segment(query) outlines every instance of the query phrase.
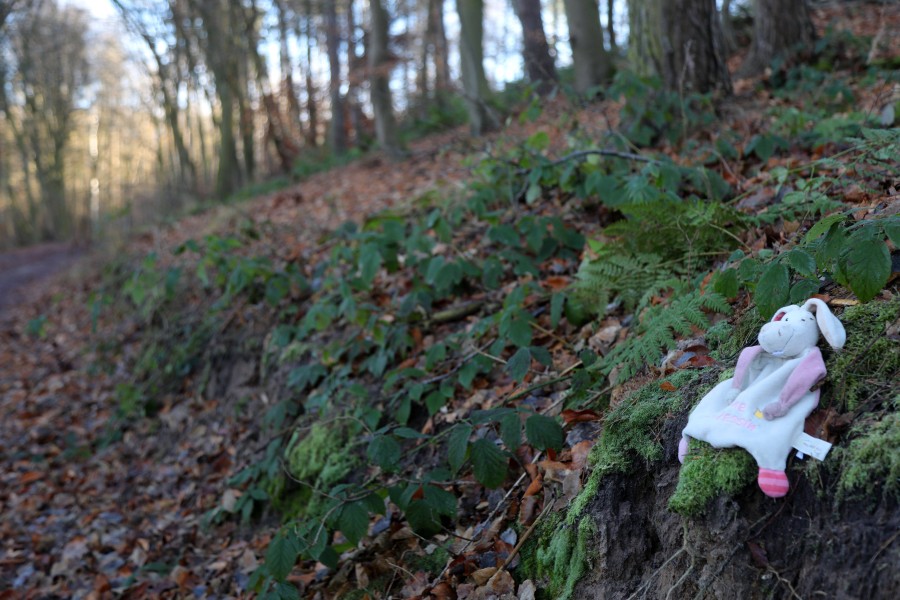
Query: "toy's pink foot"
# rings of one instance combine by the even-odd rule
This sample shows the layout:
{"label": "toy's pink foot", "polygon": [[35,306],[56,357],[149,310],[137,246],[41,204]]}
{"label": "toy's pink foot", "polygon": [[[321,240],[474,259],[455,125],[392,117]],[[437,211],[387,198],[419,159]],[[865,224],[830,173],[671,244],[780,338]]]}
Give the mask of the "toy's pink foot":
{"label": "toy's pink foot", "polygon": [[789,489],[789,484],[788,479],[784,471],[759,468],[758,483],[762,491],[769,497],[777,498],[785,496]]}
{"label": "toy's pink foot", "polygon": [[688,445],[689,441],[687,436],[683,436],[679,442],[678,453],[678,458],[680,463],[683,463],[685,458],[688,453]]}

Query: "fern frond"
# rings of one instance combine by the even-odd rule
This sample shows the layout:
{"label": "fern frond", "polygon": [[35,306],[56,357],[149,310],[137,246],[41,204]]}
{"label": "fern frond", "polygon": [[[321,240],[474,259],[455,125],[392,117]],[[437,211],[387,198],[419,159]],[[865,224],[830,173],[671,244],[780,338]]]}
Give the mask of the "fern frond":
{"label": "fern frond", "polygon": [[622,381],[631,377],[646,364],[656,363],[662,354],[676,347],[678,337],[689,336],[692,332],[692,325],[702,330],[710,325],[704,310],[725,313],[729,312],[730,308],[724,297],[715,293],[708,293],[701,295],[699,291],[695,290],[687,294],[677,297],[668,304],[663,304],[647,308],[641,315],[639,324],[635,329],[634,334],[613,348],[611,352],[600,361],[599,368],[606,376],[618,366],[618,381]]}

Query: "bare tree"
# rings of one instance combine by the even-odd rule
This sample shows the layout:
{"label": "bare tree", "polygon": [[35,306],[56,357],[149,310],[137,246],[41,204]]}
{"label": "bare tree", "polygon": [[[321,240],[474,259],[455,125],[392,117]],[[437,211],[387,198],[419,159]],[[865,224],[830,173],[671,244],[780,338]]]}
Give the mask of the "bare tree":
{"label": "bare tree", "polygon": [[515,11],[523,31],[523,56],[526,72],[530,81],[538,85],[538,92],[542,95],[549,93],[558,79],[553,57],[552,57],[545,33],[541,13],[541,0],[513,0]]}
{"label": "bare tree", "polygon": [[747,75],[758,74],[766,68],[777,58],[790,59],[796,56],[812,52],[816,38],[815,29],[811,19],[807,0],[755,0],[754,9],[753,41],[750,53],[741,69],[742,73]]}
{"label": "bare tree", "polygon": [[725,61],[724,45],[719,17],[714,0],[629,0],[629,11],[630,31],[629,52],[633,68],[642,74],[658,74],[666,87],[672,90],[703,93],[714,91],[728,94],[731,90],[731,80]]}
{"label": "bare tree", "polygon": [[[19,113],[20,126],[14,129],[22,155],[24,171],[28,172],[32,165],[40,192],[41,209],[47,218],[40,230],[42,237],[60,239],[72,233],[72,212],[66,197],[66,169],[65,152],[74,126],[78,100],[89,80],[86,32],[89,26],[85,11],[69,6],[61,9],[53,0],[38,2],[23,13],[9,40],[15,63],[10,85],[13,96],[21,103],[14,111]],[[30,218],[32,223],[38,222],[37,206],[32,206]],[[4,94],[5,112],[13,110]]]}
{"label": "bare tree", "polygon": [[456,0],[461,29],[460,36],[460,56],[463,85],[471,130],[474,135],[480,135],[497,127],[496,119],[488,106],[489,90],[483,66],[483,0]]}
{"label": "bare tree", "polygon": [[393,157],[400,157],[404,151],[399,138],[393,110],[389,78],[393,63],[389,54],[388,43],[389,17],[380,0],[370,0],[371,26],[371,34],[368,52],[370,75],[371,99],[375,115],[376,138],[383,150]]}
{"label": "bare tree", "polygon": [[598,0],[564,0],[565,12],[569,30],[569,39],[572,50],[576,92],[583,94],[603,83],[609,78],[611,71],[611,64],[603,43],[603,34],[600,22]]}

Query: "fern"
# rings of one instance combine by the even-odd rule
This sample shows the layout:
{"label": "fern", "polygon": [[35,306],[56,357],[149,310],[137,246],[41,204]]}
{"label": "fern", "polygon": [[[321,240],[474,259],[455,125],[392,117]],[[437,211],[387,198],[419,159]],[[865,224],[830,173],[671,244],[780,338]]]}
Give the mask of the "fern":
{"label": "fern", "polygon": [[669,303],[649,307],[641,314],[640,321],[633,334],[627,339],[613,348],[611,352],[598,363],[598,367],[604,375],[608,376],[615,367],[619,368],[617,380],[621,382],[629,378],[645,365],[657,362],[662,352],[675,349],[677,336],[689,336],[692,332],[692,326],[702,329],[709,327],[709,321],[704,310],[725,313],[730,312],[730,306],[723,296],[715,293],[708,293],[701,295],[700,291],[695,290],[676,298]]}
{"label": "fern", "polygon": [[597,313],[602,314],[608,304],[615,300],[621,301],[624,308],[629,311],[642,309],[653,295],[673,285],[677,280],[677,275],[671,268],[666,266],[657,254],[631,254],[623,251],[620,247],[604,244],[595,244],[596,258],[583,261],[577,274],[576,293],[585,305],[594,309]]}

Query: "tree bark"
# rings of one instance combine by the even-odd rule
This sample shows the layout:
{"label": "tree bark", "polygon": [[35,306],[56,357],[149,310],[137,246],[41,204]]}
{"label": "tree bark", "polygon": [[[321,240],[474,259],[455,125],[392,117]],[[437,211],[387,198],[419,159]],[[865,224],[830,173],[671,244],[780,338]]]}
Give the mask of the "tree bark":
{"label": "tree bark", "polygon": [[610,75],[611,67],[609,57],[603,45],[603,34],[600,22],[598,0],[563,0],[569,31],[570,44],[572,49],[575,80],[575,90],[580,94],[585,94],[592,88],[606,82]]}
{"label": "tree bark", "polygon": [[460,36],[460,55],[463,85],[472,135],[480,135],[497,127],[497,122],[487,105],[489,90],[483,66],[483,0],[456,0],[461,29]]}
{"label": "tree bark", "polygon": [[347,148],[344,99],[341,93],[341,65],[339,52],[341,37],[337,13],[337,0],[324,2],[327,53],[330,70],[329,91],[331,118],[328,133],[329,146],[334,154],[341,155],[345,153]]}
{"label": "tree bark", "polygon": [[714,0],[629,0],[630,37],[629,54],[633,67],[641,76],[658,75],[667,89],[684,93],[698,93],[717,92],[727,94],[731,93],[731,78],[726,66],[720,20]]}
{"label": "tree bark", "polygon": [[551,91],[558,80],[557,74],[545,33],[541,13],[541,0],[513,0],[514,8],[523,32],[523,55],[525,70],[530,81],[537,85],[537,90],[540,95],[546,95]]}
{"label": "tree bark", "polygon": [[741,69],[742,75],[754,75],[762,72],[771,65],[774,60],[779,58],[789,61],[813,52],[816,35],[806,0],[755,0],[754,29],[754,37],[750,53]]}
{"label": "tree bark", "polygon": [[388,15],[383,6],[381,0],[370,0],[371,24],[371,35],[368,53],[370,75],[371,99],[375,116],[376,139],[381,147],[388,155],[396,158],[403,154],[403,149],[399,139],[393,109],[389,78],[393,66],[388,51],[388,34],[389,24]]}

